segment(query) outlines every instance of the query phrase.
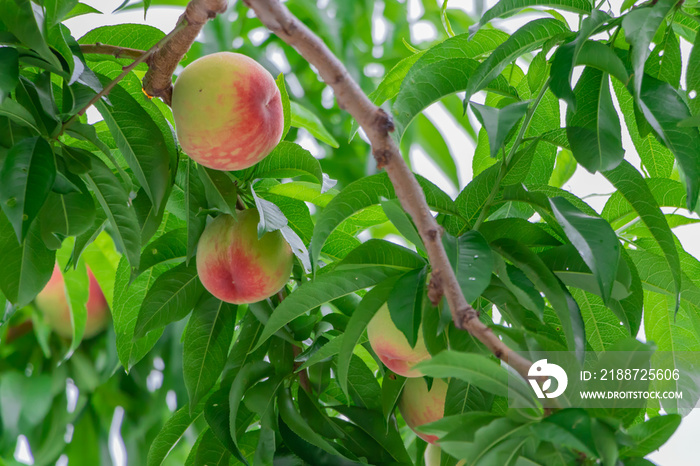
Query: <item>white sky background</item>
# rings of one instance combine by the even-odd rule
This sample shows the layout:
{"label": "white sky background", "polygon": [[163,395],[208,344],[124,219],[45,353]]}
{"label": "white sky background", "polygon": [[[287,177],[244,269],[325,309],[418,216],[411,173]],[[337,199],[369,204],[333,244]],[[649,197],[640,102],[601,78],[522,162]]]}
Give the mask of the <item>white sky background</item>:
{"label": "white sky background", "polygon": [[[127,23],[149,24],[169,33],[181,13],[180,9],[156,7],[151,8],[145,21],[141,9],[133,10],[112,15],[108,13],[121,4],[123,0],[82,0],[107,14],[101,15],[91,14],[66,21],[76,39],[97,26]],[[698,452],[693,451],[700,433],[700,410],[694,410],[683,422],[671,440],[648,458],[662,466],[690,466],[698,464]],[[472,179],[471,161],[474,145],[439,103],[430,107],[426,113],[444,136],[456,159],[461,184],[460,189]],[[591,175],[580,167],[572,178],[563,188],[581,197],[596,194],[610,194],[614,188],[600,175]],[[414,21],[411,31],[411,42],[415,45],[435,38],[435,30],[432,24],[425,22],[414,22],[423,12],[418,0],[387,0],[392,1],[409,1],[409,19]],[[433,181],[453,197],[457,194],[429,159],[418,151],[411,151],[411,157],[414,170]],[[700,241],[696,240],[700,232],[700,225],[681,226],[674,230],[687,251],[700,258]],[[498,21],[499,27],[512,31],[536,16],[523,15],[506,21]],[[639,159],[627,132],[623,129],[623,142],[628,160],[638,167]],[[126,466],[125,452],[117,447],[111,450],[114,466]],[[468,12],[472,10],[472,0],[450,0],[449,8],[461,8]],[[590,197],[585,199],[599,213],[608,197]],[[612,0],[602,8],[609,9],[618,14],[622,0]],[[373,37],[381,37],[383,24],[375,20]],[[687,60],[690,45],[682,39],[684,60]],[[577,25],[572,20],[575,15],[565,15],[573,28]],[[93,119],[99,116],[94,110],[88,114]],[[478,122],[473,118],[474,129],[478,129]],[[489,7],[495,4],[496,0],[488,0]],[[321,5],[327,2],[318,0]],[[440,5],[443,0],[436,0]]]}

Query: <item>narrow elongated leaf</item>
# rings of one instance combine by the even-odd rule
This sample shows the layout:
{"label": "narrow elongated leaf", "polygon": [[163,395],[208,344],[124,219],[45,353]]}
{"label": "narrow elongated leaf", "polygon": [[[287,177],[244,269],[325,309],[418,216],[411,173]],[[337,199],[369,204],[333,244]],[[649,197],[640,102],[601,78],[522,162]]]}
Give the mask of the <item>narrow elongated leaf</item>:
{"label": "narrow elongated leaf", "polygon": [[663,41],[656,46],[647,60],[645,67],[645,72],[649,75],[659,80],[667,83],[677,89],[680,83],[682,63],[681,62],[681,51],[679,42],[672,28],[667,28]]}
{"label": "narrow elongated leaf", "polygon": [[308,311],[322,304],[362,289],[370,287],[389,277],[398,273],[397,269],[386,267],[378,266],[359,269],[341,270],[332,272],[318,277],[313,281],[305,284],[288,297],[276,308],[268,321],[256,346],[257,348],[270,337],[288,323]]}
{"label": "narrow elongated leaf", "polygon": [[255,383],[265,377],[271,376],[274,372],[273,367],[268,363],[264,361],[256,361],[258,362],[249,363],[243,366],[238,372],[231,386],[229,395],[230,419],[229,423],[231,430],[231,435],[236,448],[240,448],[238,442],[238,437],[236,428],[239,409],[240,405],[247,390]]}
{"label": "narrow elongated leaf", "polygon": [[283,130],[281,138],[283,141],[286,136],[290,128],[291,124],[291,114],[290,101],[283,73],[280,73],[276,79],[276,83],[280,92],[282,103],[284,122]]}
{"label": "narrow elongated leaf", "polygon": [[493,254],[485,238],[477,231],[471,230],[456,239],[447,234],[443,235],[443,245],[445,249],[466,300],[471,303],[479,297],[489,284],[494,266]]}
{"label": "narrow elongated leaf", "polygon": [[465,104],[471,99],[472,95],[485,87],[499,75],[510,63],[523,54],[540,48],[544,42],[559,36],[563,36],[569,32],[565,24],[558,20],[550,18],[544,18],[529,22],[516,31],[502,44],[494,50],[492,54],[477,67],[469,78],[466,88]]}
{"label": "narrow elongated leaf", "polygon": [[194,466],[229,466],[231,454],[228,450],[218,439],[211,429],[205,430],[197,447],[194,462]]}
{"label": "narrow elongated leaf", "polygon": [[567,110],[567,135],[572,153],[578,162],[590,172],[609,170],[615,168],[625,156],[622,146],[621,126],[617,112],[613,104],[609,88],[609,79],[607,74],[593,68],[586,68],[577,83],[574,94],[578,103],[575,111]]}
{"label": "narrow elongated leaf", "polygon": [[129,204],[128,195],[116,177],[103,161],[93,158],[91,171],[83,175],[114,229],[114,240],[125,254],[132,268],[136,270],[139,266],[141,242],[140,230],[134,209]]}
{"label": "narrow elongated leaf", "polygon": [[183,373],[190,400],[190,406],[196,405],[203,396],[214,386],[220,375],[225,363],[231,340],[233,336],[236,317],[236,306],[223,302],[207,293],[199,300],[189,321],[184,334],[183,351]]}
{"label": "narrow elongated leaf", "polygon": [[617,273],[620,256],[620,245],[615,233],[607,222],[601,218],[587,215],[577,209],[565,199],[560,197],[550,199],[553,213],[569,239],[574,245],[583,259],[596,277],[603,300],[607,303],[611,296],[614,281]]}
{"label": "narrow elongated leaf", "polygon": [[698,157],[698,147],[700,147],[700,131],[695,127],[679,126],[680,122],[690,117],[690,112],[678,91],[666,83],[651,77],[646,77],[642,85],[640,97],[642,111],[652,127],[663,142],[675,156],[685,175],[687,190],[687,205],[689,210],[695,210],[700,196],[700,157]]}
{"label": "narrow elongated leaf", "polygon": [[148,291],[140,308],[134,332],[135,338],[140,338],[150,331],[159,328],[183,318],[190,312],[197,302],[204,289],[197,275],[196,263],[181,264],[171,269],[159,276]]}
{"label": "narrow elongated leaf", "polygon": [[184,259],[187,253],[186,232],[186,228],[178,228],[167,232],[150,243],[145,247],[141,255],[139,274],[140,274],[152,267],[161,264]]}
{"label": "narrow elongated leaf", "polygon": [[[44,287],[48,282],[53,272],[55,261],[55,252],[48,249],[44,244],[41,238],[38,225],[33,225],[29,230],[25,239],[22,243],[18,243],[15,232],[11,224],[4,214],[0,211],[0,256],[3,262],[3,271],[0,275],[0,288],[4,294],[4,298],[18,307],[28,304]],[[1,305],[4,310],[4,300]]]}
{"label": "narrow elongated leaf", "polygon": [[422,318],[423,300],[425,290],[426,270],[424,268],[407,272],[398,278],[388,298],[387,302],[392,320],[398,329],[405,335],[409,345],[413,347],[417,344],[419,330]]}
{"label": "narrow elongated leaf", "polygon": [[49,143],[43,138],[35,137],[23,140],[12,146],[5,158],[4,163],[0,169],[0,204],[7,218],[14,227],[19,243],[23,241],[30,226],[38,214],[48,195],[54,183],[56,176],[56,167],[55,156]]}
{"label": "narrow elongated leaf", "polygon": [[649,46],[662,23],[671,10],[679,0],[660,0],[650,6],[642,8],[635,8],[623,17],[622,24],[627,42],[631,45],[631,60],[633,71],[633,93],[637,98],[640,96],[644,74],[645,63],[650,53]]}
{"label": "narrow elongated leaf", "polygon": [[[479,31],[472,39],[467,33],[450,38],[426,51],[408,71],[401,85],[400,90],[392,107],[396,129],[393,135],[397,140],[401,139],[405,130],[416,115],[432,103],[443,97],[464,89],[471,74],[478,65],[476,58],[494,49],[506,39],[507,35],[500,31],[492,30]],[[514,94],[515,90],[511,88],[505,78],[499,77],[492,85],[493,89],[505,94]]]}
{"label": "narrow elongated leaf", "polygon": [[492,158],[496,158],[497,154],[505,143],[507,135],[526,113],[529,105],[529,101],[524,102],[517,102],[501,108],[497,108],[473,103],[471,105],[477,117],[487,132],[489,140],[490,154]]}
{"label": "narrow elongated leaf", "polygon": [[339,147],[338,143],[330,132],[325,127],[319,118],[311,111],[294,101],[290,102],[291,118],[291,126],[305,129],[317,139],[325,143],[334,148],[338,148]]}
{"label": "narrow elongated leaf", "polygon": [[367,293],[362,299],[353,312],[347,325],[342,342],[337,363],[338,379],[338,383],[345,394],[348,394],[348,373],[351,359],[354,349],[365,330],[369,322],[382,305],[387,301],[389,294],[394,287],[397,277],[392,277],[378,284]]}
{"label": "narrow elongated leaf", "polygon": [[189,157],[183,170],[184,174],[184,190],[187,228],[187,262],[189,262],[196,252],[196,247],[200,237],[206,225],[206,216],[200,214],[207,204],[205,189],[195,171],[195,166],[193,161]]}
{"label": "narrow elongated leaf", "polygon": [[628,433],[634,440],[637,445],[625,448],[620,452],[626,456],[636,456],[643,457],[657,449],[666,442],[679,426],[681,422],[681,416],[674,414],[654,417],[645,422],[634,425],[628,429]]}
{"label": "narrow elongated leaf", "polygon": [[574,66],[577,62],[581,50],[586,43],[588,38],[595,33],[597,29],[611,19],[609,15],[599,10],[593,10],[591,15],[583,20],[575,39],[569,43],[561,46],[557,49],[552,59],[550,88],[557,97],[566,101],[571,110],[576,110],[576,98],[571,88],[571,79]]}
{"label": "narrow elongated leaf", "polygon": [[452,350],[448,350],[435,355],[429,360],[419,363],[415,367],[425,375],[431,377],[446,378],[455,377],[473,384],[478,387],[491,393],[501,396],[510,396],[514,397],[530,406],[535,407],[536,403],[533,398],[531,389],[521,379],[510,378],[510,384],[507,370],[491,359],[483,355],[472,353],[463,353]]}
{"label": "narrow elongated leaf", "polygon": [[[317,261],[323,246],[331,233],[347,218],[367,207],[380,203],[382,197],[392,200],[396,198],[395,191],[386,173],[380,173],[354,181],[328,203],[319,217],[317,221],[311,243],[311,253],[312,265]],[[456,214],[453,201],[443,192],[430,182],[416,174],[417,179],[425,194],[429,206],[439,212]]]}
{"label": "narrow elongated leaf", "polygon": [[[237,189],[232,179],[224,172],[208,168],[201,165],[197,165],[197,170],[207,199],[210,206],[218,209],[223,212],[235,217],[237,211],[236,207],[237,201]],[[190,172],[190,177],[194,174]]]}
{"label": "narrow elongated leaf", "polygon": [[583,352],[585,348],[585,329],[579,309],[575,301],[559,280],[534,253],[522,245],[511,240],[499,240],[491,244],[492,248],[522,270],[527,276],[545,295],[553,307],[562,324],[569,350],[575,352],[579,358],[583,356]]}
{"label": "narrow elongated leaf", "polygon": [[118,84],[110,93],[111,106],[99,101],[96,105],[115,139],[115,143],[131,168],[134,175],[146,192],[158,212],[167,199],[168,183],[170,179],[170,164],[171,154],[168,146],[160,129],[149,114],[129,92]]}
{"label": "narrow elongated leaf", "polygon": [[680,261],[672,233],[663,214],[656,203],[654,197],[645,181],[636,169],[624,160],[617,168],[603,173],[606,177],[632,206],[651,233],[664,255],[675,284],[676,296],[676,310],[680,302],[681,274]]}
{"label": "narrow elongated leaf", "polygon": [[323,183],[323,175],[319,161],[312,156],[311,153],[297,144],[291,142],[281,141],[268,156],[246,171],[246,177],[251,178],[292,178],[298,176],[311,176],[316,179],[319,184]]}
{"label": "narrow elongated leaf", "polygon": [[149,449],[147,457],[147,466],[158,466],[162,464],[166,458],[182,437],[189,426],[202,415],[203,403],[200,404],[191,409],[187,404],[175,412],[165,423],[162,428],[153,441]]}
{"label": "narrow elongated leaf", "polygon": [[476,30],[490,21],[497,18],[506,18],[525,8],[536,6],[542,6],[582,14],[587,14],[591,12],[592,8],[591,3],[585,0],[501,0],[495,6],[491,8],[483,14],[476,25],[470,27],[470,30]]}

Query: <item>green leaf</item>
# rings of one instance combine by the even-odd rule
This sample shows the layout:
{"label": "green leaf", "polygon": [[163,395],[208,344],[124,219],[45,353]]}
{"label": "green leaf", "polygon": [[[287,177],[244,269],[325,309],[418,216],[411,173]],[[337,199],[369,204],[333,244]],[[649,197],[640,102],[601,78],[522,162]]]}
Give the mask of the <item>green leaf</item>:
{"label": "green leaf", "polygon": [[187,262],[189,262],[196,252],[196,247],[200,237],[206,225],[206,216],[200,214],[207,204],[205,189],[199,178],[195,173],[195,167],[194,163],[191,159],[187,158],[183,171],[184,175],[184,188],[185,206],[187,226]]}
{"label": "green leaf", "polygon": [[578,163],[592,173],[612,169],[616,167],[624,157],[620,121],[612,100],[609,88],[609,79],[607,74],[591,68],[586,68],[578,81],[574,93],[577,104],[575,112],[570,107],[567,113],[567,135],[571,150]]}
{"label": "green leaf", "polygon": [[157,466],[162,465],[168,455],[183,436],[188,428],[193,423],[202,415],[203,403],[201,403],[192,409],[186,404],[175,412],[165,423],[153,441],[148,451],[147,460],[147,466]]}
{"label": "green leaf", "polygon": [[380,202],[382,209],[388,218],[406,240],[410,241],[419,251],[425,252],[425,247],[419,233],[418,232],[409,215],[402,208],[398,199],[390,201],[382,200]]}
{"label": "green leaf", "polygon": [[675,161],[674,157],[670,150],[663,145],[653,134],[649,134],[642,136],[640,133],[635,114],[634,99],[627,89],[624,84],[613,80],[613,86],[632,141],[646,171],[652,177],[661,177],[666,178],[671,175]]}
{"label": "green leaf", "polygon": [[115,280],[113,304],[111,311],[116,335],[116,346],[119,360],[127,372],[151,350],[162,334],[162,329],[149,333],[144,339],[134,340],[134,332],[141,304],[147,292],[161,273],[165,270],[163,266],[152,267],[130,283],[131,274],[127,260],[123,257],[118,266]]}
{"label": "green leaf", "polygon": [[613,170],[603,173],[607,178],[632,206],[651,233],[654,239],[662,251],[674,281],[676,293],[676,310],[680,302],[681,276],[680,260],[675,245],[672,233],[663,214],[654,200],[654,197],[645,181],[636,169],[624,160],[618,167]]}
{"label": "green leaf", "polygon": [[687,69],[685,82],[688,93],[695,91],[694,97],[689,99],[689,106],[693,115],[700,113],[700,41],[700,35],[696,34],[690,54],[687,60]]}
{"label": "green leaf", "polygon": [[5,96],[13,91],[19,83],[19,55],[16,49],[11,47],[2,47],[0,51],[0,105],[5,100]]}
{"label": "green leaf", "polygon": [[690,113],[684,101],[679,92],[668,84],[650,77],[646,77],[641,88],[640,98],[642,111],[652,127],[665,145],[674,154],[679,165],[685,175],[688,198],[687,203],[688,209],[692,211],[696,208],[700,193],[700,157],[698,157],[698,147],[700,147],[700,133],[699,128],[679,126],[680,122],[690,117]]}
{"label": "green leaf", "polygon": [[622,20],[622,27],[625,32],[625,37],[627,41],[631,46],[631,60],[633,75],[633,95],[639,98],[641,93],[645,63],[650,53],[649,47],[657,31],[662,24],[665,18],[674,7],[678,0],[660,0],[648,6],[640,8],[636,8],[625,15]]}
{"label": "green leaf", "polygon": [[246,178],[254,179],[261,178],[291,178],[299,176],[311,176],[316,179],[319,184],[323,184],[323,174],[318,160],[312,156],[310,152],[306,150],[297,144],[291,142],[281,141],[268,156],[246,171]]}
{"label": "green leaf", "polygon": [[299,104],[293,101],[290,102],[291,116],[291,126],[308,130],[316,139],[325,143],[334,148],[338,148],[339,147],[338,143],[330,132],[325,127],[319,118],[311,111]]}
{"label": "green leaf", "polygon": [[515,241],[502,239],[491,244],[492,248],[522,270],[533,283],[543,292],[554,309],[562,325],[569,351],[574,351],[578,357],[582,357],[585,346],[585,327],[579,310],[575,301],[560,281],[532,251]]}
{"label": "green leaf", "polygon": [[444,247],[459,283],[462,292],[468,302],[474,302],[489,285],[494,265],[494,256],[488,243],[479,231],[471,230],[457,238],[455,238],[448,234],[444,234],[442,239]]}
{"label": "green leaf", "polygon": [[[221,211],[235,217],[237,212],[237,188],[232,178],[225,172],[208,168],[201,165],[197,165],[197,170],[208,201],[209,205],[216,208]],[[192,171],[189,176],[193,176]],[[192,199],[190,201],[193,205]]]}
{"label": "green leaf", "polygon": [[592,11],[590,16],[584,19],[574,40],[567,44],[560,46],[556,51],[552,58],[550,87],[552,91],[557,97],[566,101],[571,110],[576,110],[576,98],[571,87],[571,81],[574,65],[577,64],[578,58],[582,48],[588,43],[587,39],[592,35],[603,25],[611,19],[610,15],[597,9]]}
{"label": "green leaf", "polygon": [[549,200],[554,214],[567,236],[598,280],[598,284],[603,300],[607,303],[611,296],[620,258],[620,245],[617,236],[607,221],[601,218],[587,215],[577,209],[564,198],[558,197]]}
{"label": "green leaf", "polygon": [[280,73],[276,79],[276,83],[280,92],[282,103],[284,123],[282,135],[280,140],[284,140],[290,128],[291,124],[291,112],[290,101],[285,82],[284,75],[283,73]]}
{"label": "green leaf", "polygon": [[[121,85],[116,85],[109,94],[111,107],[101,101],[95,104],[108,126],[117,146],[127,162],[137,180],[145,190],[156,210],[160,211],[163,204],[167,201],[168,183],[171,178],[171,170],[170,163],[172,155],[162,132],[151,116],[133,96]],[[105,84],[110,80],[106,78],[102,81]],[[96,72],[101,71],[97,67]]]}
{"label": "green leaf", "polygon": [[509,396],[520,403],[524,403],[533,408],[537,406],[537,402],[533,398],[531,388],[525,384],[523,380],[515,376],[509,377],[508,371],[497,362],[483,355],[472,353],[464,353],[452,350],[446,350],[434,356],[430,359],[419,363],[414,367],[429,377],[446,378],[455,377],[472,384],[486,391],[499,396]]}
{"label": "green leaf", "polygon": [[399,330],[405,335],[409,345],[414,348],[417,342],[422,318],[423,302],[426,283],[426,269],[422,268],[407,272],[399,277],[395,283],[394,287],[390,293],[387,300],[388,307],[391,315],[391,319]]}
{"label": "green leaf", "polygon": [[481,16],[478,23],[470,27],[470,30],[477,30],[492,20],[498,18],[506,18],[515,14],[521,10],[531,7],[536,6],[550,7],[556,9],[582,14],[590,14],[592,9],[591,3],[585,0],[501,0]]}
{"label": "green leaf", "polygon": [[236,448],[239,448],[238,437],[236,428],[239,408],[245,394],[251,386],[263,378],[268,377],[274,373],[273,367],[268,363],[264,361],[259,361],[248,363],[241,367],[232,383],[229,395],[230,417],[229,423],[231,430],[231,435]]}
{"label": "green leaf", "polygon": [[114,238],[117,245],[125,254],[133,270],[137,270],[139,266],[141,242],[140,230],[135,211],[130,205],[128,194],[110,169],[99,159],[95,158],[92,162],[92,169],[87,173],[83,175],[106,215],[113,229]]}
{"label": "green leaf", "polygon": [[351,398],[356,405],[362,407],[379,412],[382,410],[381,401],[381,389],[374,374],[360,357],[355,354],[352,354],[348,371],[348,391]]}
{"label": "green leaf", "polygon": [[18,307],[25,306],[41,291],[48,282],[52,274],[55,263],[55,252],[48,250],[42,241],[37,224],[30,228],[26,237],[22,243],[18,243],[12,226],[5,216],[0,211],[0,255],[3,261],[3,273],[0,273],[0,287],[6,299]]}
{"label": "green leaf", "polygon": [[190,400],[190,406],[196,405],[201,399],[214,385],[218,379],[226,361],[228,352],[233,335],[236,317],[236,306],[221,301],[206,293],[198,302],[184,332],[183,349],[183,373]]}
{"label": "green leaf", "polygon": [[667,415],[654,417],[645,422],[633,425],[626,431],[634,441],[636,445],[629,447],[625,447],[620,452],[622,456],[628,456],[632,457],[637,456],[642,457],[651,453],[656,450],[664,444],[678,428],[681,422],[681,416],[676,414]]}
{"label": "green leaf", "polygon": [[474,111],[476,116],[487,132],[489,140],[490,154],[492,158],[496,158],[498,153],[502,148],[510,132],[526,113],[529,106],[529,101],[512,103],[502,108],[498,108],[472,103],[471,106]]}
{"label": "green leaf", "polygon": [[140,260],[140,266],[138,274],[141,274],[150,268],[162,264],[181,260],[186,257],[187,251],[186,228],[179,228],[168,231],[144,247]]}
{"label": "green leaf", "polygon": [[181,264],[160,275],[149,289],[141,305],[135,327],[134,334],[136,338],[144,337],[149,331],[163,327],[168,324],[184,318],[193,308],[202,294],[204,289],[197,276],[196,263]]}
{"label": "green leaf", "polygon": [[207,429],[203,433],[200,441],[197,447],[195,455],[194,464],[204,466],[229,466],[231,454],[229,451],[218,439],[211,429]]}
{"label": "green leaf", "polygon": [[667,28],[663,42],[659,43],[654,49],[647,60],[645,67],[645,73],[669,84],[676,89],[680,86],[681,70],[682,66],[681,61],[681,51],[679,42],[672,28]]}
{"label": "green leaf", "polygon": [[26,108],[16,101],[12,99],[4,99],[4,101],[0,102],[0,116],[8,117],[11,120],[19,124],[30,128],[37,133],[41,132],[37,125],[33,115]]}
{"label": "green leaf", "polygon": [[[468,34],[462,34],[448,39],[425,52],[409,71],[404,80],[392,108],[396,130],[393,135],[396,140],[400,140],[405,130],[416,115],[432,103],[443,97],[464,89],[472,73],[478,66],[477,58],[491,51],[504,41],[507,36],[501,31],[489,30],[491,31],[479,31],[471,40]],[[499,77],[490,87],[505,95],[515,94],[509,85],[505,78]]]}
{"label": "green leaf", "polygon": [[[312,264],[315,264],[319,257],[322,247],[332,232],[345,220],[357,212],[367,207],[380,203],[382,197],[391,200],[397,198],[394,189],[386,173],[380,173],[357,180],[346,187],[327,204],[317,221],[311,243],[311,251]],[[427,204],[435,211],[456,214],[454,203],[445,193],[421,176],[416,175],[418,182],[426,196]]]}
{"label": "green leaf", "polygon": [[366,267],[362,269],[339,270],[317,277],[314,281],[304,284],[288,297],[276,308],[268,321],[256,347],[260,347],[268,338],[294,319],[316,307],[337,298],[374,285],[387,278],[398,273],[398,270],[387,267],[378,266],[376,267]]}
{"label": "green leaf", "polygon": [[45,202],[40,213],[39,218],[42,236],[57,234],[62,237],[73,236],[77,236],[88,230],[94,223],[96,216],[96,211],[94,201],[91,195],[85,189],[85,192],[76,192],[65,194],[50,193]]}
{"label": "green leaf", "polygon": [[[165,33],[156,27],[140,24],[118,24],[116,25],[102,26],[91,30],[77,40],[79,44],[94,44],[98,43],[142,50],[148,50],[165,36]],[[106,60],[105,56],[87,55],[88,60]],[[108,59],[114,60],[116,58],[112,57]]]}
{"label": "green leaf", "polygon": [[19,242],[23,241],[30,226],[38,214],[48,195],[54,183],[56,176],[56,162],[52,148],[46,140],[38,137],[23,140],[12,146],[5,158],[4,163],[0,169],[0,204],[7,218],[12,224]]}
{"label": "green leaf", "polygon": [[379,283],[368,292],[362,299],[353,312],[348,322],[344,333],[337,363],[337,376],[339,385],[345,394],[349,394],[348,389],[348,375],[351,358],[355,347],[363,334],[368,324],[375,314],[387,300],[392,289],[396,281],[396,277],[392,277]]}
{"label": "green leaf", "polygon": [[544,18],[529,22],[516,31],[502,44],[493,51],[474,71],[469,78],[466,88],[465,103],[471,99],[472,95],[487,86],[492,81],[511,63],[521,55],[539,48],[548,40],[566,35],[569,31],[565,24],[558,20],[550,18]]}

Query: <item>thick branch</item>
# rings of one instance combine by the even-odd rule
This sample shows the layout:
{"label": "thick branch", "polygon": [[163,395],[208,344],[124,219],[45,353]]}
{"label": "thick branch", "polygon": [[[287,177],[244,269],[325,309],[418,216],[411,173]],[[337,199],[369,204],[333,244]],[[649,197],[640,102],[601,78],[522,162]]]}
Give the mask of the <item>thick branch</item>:
{"label": "thick branch", "polygon": [[181,60],[190,48],[192,44],[206,22],[227,9],[227,0],[191,0],[188,4],[185,11],[180,17],[176,26],[182,26],[180,30],[166,43],[148,59],[149,69],[143,80],[143,89],[149,96],[159,97],[170,106],[172,91],[172,75]]}
{"label": "thick branch", "polygon": [[130,48],[97,43],[93,44],[80,44],[80,50],[85,54],[94,54],[111,55],[117,58],[125,58],[138,59],[147,52],[146,51]]}
{"label": "thick branch", "polygon": [[262,22],[266,26],[288,44],[292,46],[311,64],[317,68],[321,77],[333,90],[340,107],[347,110],[358,122],[364,130],[372,145],[372,151],[379,168],[385,168],[405,211],[411,216],[425,244],[432,268],[431,287],[431,298],[436,299],[442,294],[446,297],[455,324],[458,328],[467,330],[484,344],[497,356],[526,377],[531,363],[526,359],[513,352],[478,318],[478,314],[465,300],[441,242],[442,230],[431,214],[424,195],[413,174],[405,163],[390,133],[394,128],[391,117],[371,102],[350,75],[344,66],[318,37],[296,18],[277,0],[244,0]]}

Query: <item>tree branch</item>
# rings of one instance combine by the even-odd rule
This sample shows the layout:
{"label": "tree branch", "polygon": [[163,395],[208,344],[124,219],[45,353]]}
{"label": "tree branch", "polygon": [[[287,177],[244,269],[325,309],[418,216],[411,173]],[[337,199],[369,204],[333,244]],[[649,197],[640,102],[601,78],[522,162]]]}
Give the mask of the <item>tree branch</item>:
{"label": "tree branch", "polygon": [[412,218],[425,245],[432,268],[431,285],[433,299],[443,293],[446,298],[456,327],[468,331],[491,350],[493,354],[507,363],[526,378],[531,362],[510,350],[478,317],[478,313],[465,300],[441,242],[442,229],[431,214],[424,195],[413,174],[405,163],[390,133],[395,128],[389,115],[370,101],[345,68],[318,36],[296,18],[277,0],[243,0],[266,26],[288,44],[292,46],[311,64],[317,68],[321,77],[333,90],[339,105],[353,116],[364,130],[371,143],[373,154],[379,168],[385,168],[404,209]]}
{"label": "tree branch", "polygon": [[81,44],[80,49],[83,54],[94,54],[111,55],[117,58],[125,58],[138,59],[147,52],[146,51],[130,48],[110,45],[99,43],[93,44]]}
{"label": "tree branch", "polygon": [[149,96],[161,98],[166,104],[170,105],[172,93],[172,75],[181,60],[190,48],[192,44],[206,22],[226,10],[228,4],[227,0],[191,0],[178,20],[176,27],[177,33],[151,56],[148,61],[149,69],[143,80],[143,89]]}

